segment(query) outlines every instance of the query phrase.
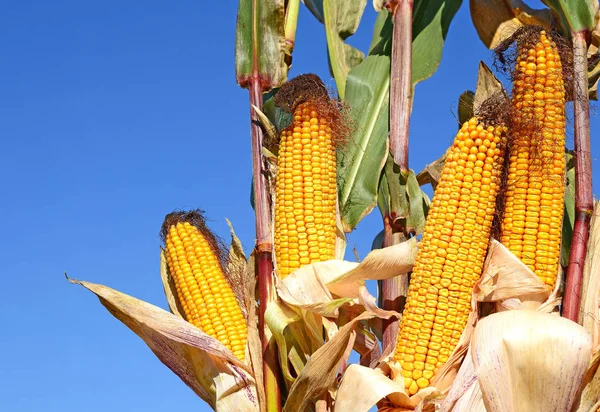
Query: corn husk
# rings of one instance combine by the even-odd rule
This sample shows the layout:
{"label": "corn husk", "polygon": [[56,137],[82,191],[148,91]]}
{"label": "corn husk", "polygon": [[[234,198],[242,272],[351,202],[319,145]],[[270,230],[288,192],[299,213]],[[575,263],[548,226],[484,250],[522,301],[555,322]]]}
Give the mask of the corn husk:
{"label": "corn husk", "polygon": [[529,310],[515,310],[491,315],[481,320],[476,327],[471,346],[473,362],[478,378],[486,407],[489,412],[548,411],[569,411],[576,400],[581,381],[588,367],[592,349],[590,337],[585,329],[572,321],[547,313]]}
{"label": "corn husk", "polygon": [[361,289],[365,285],[364,281],[370,279],[381,280],[408,273],[411,269],[416,255],[417,247],[416,238],[387,248],[372,251],[361,263],[350,262],[339,260],[331,260],[307,265],[297,270],[279,282],[277,286],[278,296],[288,305],[317,313],[323,316],[332,317],[337,317],[339,313],[338,308],[346,304],[357,304]]}
{"label": "corn husk", "polygon": [[354,343],[356,336],[356,328],[359,322],[374,317],[372,313],[364,312],[346,324],[325,344],[312,355],[304,368],[292,385],[283,411],[287,412],[308,410],[311,404],[328,393],[332,388],[338,375],[338,369],[346,362]]}
{"label": "corn husk", "polygon": [[571,410],[579,412],[595,412],[600,410],[600,350],[596,349],[593,354],[591,362],[582,384],[583,388],[578,407]]}
{"label": "corn husk", "polygon": [[222,344],[196,327],[177,316],[155,306],[102,285],[70,279],[72,283],[79,284],[96,295],[109,312],[142,338],[159,359],[163,363],[177,375],[181,380],[214,409],[218,411],[259,411],[259,405],[255,379],[249,366],[239,360]]}
{"label": "corn husk", "polygon": [[593,343],[595,348],[600,345],[600,295],[600,220],[599,218],[600,210],[599,206],[600,202],[596,202],[594,206],[594,211],[590,225],[590,234],[587,249],[587,253],[584,266],[582,286],[582,298],[580,304],[579,321],[588,331],[591,334]]}
{"label": "corn husk", "polygon": [[[279,282],[277,288],[279,300],[270,304],[265,315],[266,323],[278,343],[279,356],[283,374],[290,393],[286,409],[302,408],[326,395],[331,400],[336,397],[337,388],[332,384],[338,372],[343,373],[347,366],[347,359],[353,349],[362,354],[362,363],[374,365],[378,362],[381,354],[375,335],[370,331],[369,320],[399,317],[398,313],[378,309],[374,297],[366,290],[365,279],[383,279],[407,273],[412,267],[418,244],[414,239],[398,246],[372,252],[360,263],[337,260],[316,263],[302,267]],[[314,362],[322,354],[327,361]],[[332,366],[333,370],[328,370],[324,365]],[[328,378],[319,377],[322,373]],[[320,407],[328,404],[321,402]]]}

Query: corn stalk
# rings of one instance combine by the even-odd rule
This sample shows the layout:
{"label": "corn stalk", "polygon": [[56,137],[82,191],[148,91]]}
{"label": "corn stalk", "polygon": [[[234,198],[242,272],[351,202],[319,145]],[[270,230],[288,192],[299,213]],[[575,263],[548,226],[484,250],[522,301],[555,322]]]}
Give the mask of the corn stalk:
{"label": "corn stalk", "polygon": [[[412,98],[412,28],[413,0],[392,0],[385,6],[392,13],[393,27],[391,62],[390,97],[390,148],[394,161],[400,168],[400,173],[408,172],[408,149],[409,129]],[[406,296],[408,289],[408,276],[398,276],[393,278],[382,281],[382,302],[384,310],[392,310],[400,312],[402,308],[401,296]],[[390,215],[384,217],[384,247],[391,246],[401,241],[401,234],[396,232],[393,224],[394,220]],[[383,349],[395,344],[398,319],[383,320]]]}
{"label": "corn stalk", "polygon": [[573,231],[569,263],[566,275],[566,282],[563,306],[563,316],[577,322],[581,295],[583,272],[583,267],[586,255],[590,221],[593,211],[592,171],[590,145],[590,125],[588,87],[587,52],[586,31],[573,32],[574,76],[574,137],[575,159],[575,188],[576,192],[575,203],[575,221]]}
{"label": "corn stalk", "polygon": [[[293,45],[297,16],[298,1],[290,2],[293,6],[289,13],[289,18],[286,23],[286,10],[284,0],[240,0],[239,4],[236,43],[236,77],[239,85],[249,90],[251,105],[261,110],[263,106],[263,94],[285,82],[288,68],[286,63],[289,59]],[[257,113],[251,108],[251,129],[254,200],[256,223],[256,266],[258,282],[260,309],[259,314],[259,328],[263,354],[263,377],[268,411],[281,411],[281,395],[279,387],[279,369],[276,344],[267,331],[265,321],[265,314],[268,304],[275,298],[273,279],[271,201],[267,173],[267,164],[262,152],[264,135],[260,126]]]}

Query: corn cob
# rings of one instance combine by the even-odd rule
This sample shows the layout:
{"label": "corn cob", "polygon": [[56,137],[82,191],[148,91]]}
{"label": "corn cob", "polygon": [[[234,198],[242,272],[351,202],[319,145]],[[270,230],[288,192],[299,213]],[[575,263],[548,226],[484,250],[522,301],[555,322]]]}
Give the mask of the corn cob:
{"label": "corn cob", "polygon": [[401,366],[406,390],[411,395],[428,386],[437,369],[445,363],[458,343],[471,309],[471,295],[473,286],[480,276],[488,246],[504,156],[505,126],[487,127],[475,117],[462,125],[447,158],[428,215],[411,277],[407,299],[400,326],[395,355]]}
{"label": "corn cob", "polygon": [[559,268],[561,233],[563,214],[565,163],[565,92],[560,59],[556,45],[543,30],[537,33],[537,41],[532,45],[520,43],[513,92],[513,142],[510,155],[504,213],[501,230],[501,242],[538,275],[550,288],[554,287]]}
{"label": "corn cob", "polygon": [[[225,276],[212,236],[202,221],[198,219],[200,215],[195,215],[192,222],[185,220],[168,225],[170,214],[166,219],[167,229],[163,232],[165,238],[167,266],[174,282],[178,299],[185,315],[185,319],[219,341],[229,349],[242,361],[245,357],[247,326],[242,311]],[[189,215],[180,214],[185,217],[194,214],[192,211]]]}
{"label": "corn cob", "polygon": [[332,121],[330,117],[319,112],[320,105],[308,101],[297,105],[293,111],[294,117],[293,123],[281,133],[276,184],[274,241],[277,267],[282,278],[304,265],[335,258],[337,197],[336,174],[336,153],[332,136]]}

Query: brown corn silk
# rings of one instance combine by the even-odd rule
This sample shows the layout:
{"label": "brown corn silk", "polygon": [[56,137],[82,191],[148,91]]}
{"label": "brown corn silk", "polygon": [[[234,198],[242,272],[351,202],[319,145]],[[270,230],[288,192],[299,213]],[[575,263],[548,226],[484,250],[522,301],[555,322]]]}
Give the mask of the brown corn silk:
{"label": "brown corn silk", "polygon": [[559,269],[564,194],[565,164],[565,89],[559,52],[554,41],[544,30],[534,30],[517,41],[517,51],[512,103],[512,140],[509,160],[504,212],[501,228],[501,242],[527,265],[550,288],[554,287]]}
{"label": "brown corn silk", "polygon": [[411,395],[428,386],[435,373],[448,359],[456,346],[465,327],[471,308],[471,296],[474,283],[479,279],[488,247],[504,159],[505,137],[506,126],[488,126],[475,117],[463,124],[456,137],[450,150],[431,204],[411,277],[406,304],[401,322],[394,358],[401,364],[406,391]]}
{"label": "brown corn silk", "polygon": [[166,216],[162,234],[166,246],[165,254],[170,274],[174,280],[178,301],[187,320],[207,334],[217,339],[230,350],[239,360],[244,360],[247,336],[247,325],[240,306],[226,277],[223,267],[223,255],[216,237],[208,230],[200,211],[176,212]]}
{"label": "brown corn silk", "polygon": [[335,255],[336,232],[337,194],[336,159],[335,140],[339,119],[339,110],[329,97],[324,85],[316,75],[301,75],[283,86],[276,97],[276,104],[293,113],[293,123],[281,132],[275,189],[274,240],[277,268],[282,279],[303,265],[333,259]]}

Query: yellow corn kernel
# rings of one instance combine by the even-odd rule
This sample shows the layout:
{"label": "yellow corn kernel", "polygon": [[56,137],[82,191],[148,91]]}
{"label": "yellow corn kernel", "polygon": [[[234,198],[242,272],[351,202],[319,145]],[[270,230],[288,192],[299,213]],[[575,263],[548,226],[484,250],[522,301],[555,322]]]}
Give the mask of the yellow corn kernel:
{"label": "yellow corn kernel", "polygon": [[336,175],[336,154],[332,139],[331,118],[320,115],[316,106],[308,101],[295,107],[293,123],[281,133],[276,184],[274,239],[276,264],[282,278],[304,265],[334,258],[336,237],[337,188]]}
{"label": "yellow corn kernel", "polygon": [[178,212],[167,216],[163,230],[165,242],[165,254],[169,272],[174,282],[178,301],[184,313],[185,319],[209,335],[217,339],[242,361],[245,357],[247,326],[243,313],[230,285],[224,274],[214,238],[205,226],[201,216],[195,212],[183,213]]}
{"label": "yellow corn kernel", "polygon": [[[540,31],[534,45],[522,43],[518,45],[517,67],[526,67],[527,71],[517,70],[513,90],[513,140],[510,160],[500,241],[535,272],[550,288],[554,287],[559,269],[558,263],[560,255],[560,235],[555,236],[540,254],[540,240],[548,239],[551,228],[560,231],[563,217],[565,162],[564,158],[565,138],[565,90],[559,53],[555,44],[545,31]],[[555,263],[547,265],[548,256],[555,258]]]}
{"label": "yellow corn kernel", "polygon": [[[491,188],[500,180],[504,157],[505,135],[506,128],[502,126],[485,127],[476,117],[463,124],[449,153],[434,195],[413,269],[394,356],[402,367],[406,390],[411,395],[428,386],[437,369],[446,361],[456,345],[465,326],[470,312],[470,297],[473,285],[479,277],[487,249],[490,235],[491,219],[481,219],[476,211],[495,211],[497,187]],[[472,161],[468,161],[457,169],[461,157],[471,152],[483,154]],[[408,353],[407,346],[410,341],[417,343],[416,352],[419,356]],[[484,179],[477,175],[484,164],[490,166],[485,169],[490,174]],[[452,198],[460,200],[457,205],[449,205]],[[465,235],[471,240],[464,242]]]}

